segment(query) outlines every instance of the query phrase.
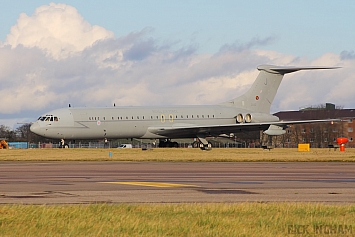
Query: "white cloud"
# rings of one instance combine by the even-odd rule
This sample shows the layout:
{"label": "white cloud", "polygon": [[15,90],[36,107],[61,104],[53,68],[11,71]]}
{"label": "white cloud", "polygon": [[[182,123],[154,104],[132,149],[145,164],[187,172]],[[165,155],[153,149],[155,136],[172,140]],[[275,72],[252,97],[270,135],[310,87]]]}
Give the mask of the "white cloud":
{"label": "white cloud", "polygon": [[113,33],[99,26],[92,26],[86,21],[83,18],[74,7],[62,4],[49,3],[51,4],[38,7],[32,16],[28,16],[24,13],[21,14],[16,24],[11,28],[11,32],[7,36],[5,44],[9,44],[14,48],[20,45],[27,47],[37,47],[44,50],[48,54],[57,59],[65,57],[82,50],[87,47],[92,46],[93,43],[97,41],[113,37]]}
{"label": "white cloud", "polygon": [[313,61],[273,51],[254,49],[245,46],[251,45],[256,48],[255,43],[260,41],[264,44],[270,40],[252,40],[239,46],[237,44],[222,46],[223,50],[214,54],[197,54],[196,45],[179,49],[150,37],[151,27],[118,38],[114,37],[112,33],[99,26],[91,26],[71,5],[53,4],[38,7],[32,17],[22,14],[8,36],[5,45],[0,46],[0,77],[2,101],[0,109],[2,115],[16,117],[21,121],[32,116],[34,120],[42,113],[57,108],[66,107],[69,102],[74,106],[97,106],[128,105],[215,104],[224,102],[240,95],[248,89],[258,74],[256,67],[261,64],[291,65],[300,66],[343,66],[343,69],[333,70],[298,72],[286,75],[272,106],[272,112],[283,110],[294,110],[304,105],[332,102],[347,107],[355,107],[355,97],[353,92],[355,60],[351,57],[341,57],[335,54],[325,54]]}

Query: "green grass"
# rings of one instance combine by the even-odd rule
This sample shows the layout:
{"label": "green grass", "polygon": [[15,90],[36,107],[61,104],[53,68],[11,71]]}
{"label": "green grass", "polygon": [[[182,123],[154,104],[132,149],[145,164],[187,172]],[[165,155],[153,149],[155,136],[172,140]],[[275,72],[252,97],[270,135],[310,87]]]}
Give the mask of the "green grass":
{"label": "green grass", "polygon": [[[345,152],[330,150],[326,148],[322,149],[313,149],[309,152],[299,152],[293,148],[278,148],[270,151],[266,150],[251,148],[228,149],[216,148],[211,151],[202,151],[199,149],[175,148],[160,148],[144,151],[138,149],[21,149],[0,150],[0,161],[109,161],[164,161],[195,162],[205,161],[208,162],[256,162],[260,161],[299,162],[297,161],[307,162],[312,161],[317,162],[326,161],[336,162],[340,161],[347,162],[355,162],[355,149],[351,148],[347,148]],[[109,157],[110,150],[112,153],[112,157]]]}
{"label": "green grass", "polygon": [[41,206],[29,205],[0,205],[0,236],[294,236],[299,235],[299,226],[308,226],[307,231],[313,236],[315,226],[319,228],[334,227],[339,231],[339,227],[343,228],[343,232],[339,235],[333,231],[332,236],[350,236],[355,234],[355,205],[334,206],[319,204],[295,203],[291,204],[287,203],[276,204],[272,203],[243,203],[239,204],[126,204],[106,204]]}

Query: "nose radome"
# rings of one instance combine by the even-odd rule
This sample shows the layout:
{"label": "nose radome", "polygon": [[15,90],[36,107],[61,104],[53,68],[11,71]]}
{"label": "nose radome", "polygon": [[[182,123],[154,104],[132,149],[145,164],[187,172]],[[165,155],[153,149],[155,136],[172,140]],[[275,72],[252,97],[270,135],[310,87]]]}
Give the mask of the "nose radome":
{"label": "nose radome", "polygon": [[30,131],[34,133],[37,133],[40,126],[39,126],[38,122],[33,123],[30,127]]}

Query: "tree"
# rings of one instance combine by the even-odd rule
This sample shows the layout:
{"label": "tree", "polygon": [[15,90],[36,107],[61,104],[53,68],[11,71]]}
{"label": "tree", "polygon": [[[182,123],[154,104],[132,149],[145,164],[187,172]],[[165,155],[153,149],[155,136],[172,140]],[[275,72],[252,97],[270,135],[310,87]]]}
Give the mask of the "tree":
{"label": "tree", "polygon": [[0,125],[0,138],[10,140],[14,139],[16,136],[15,132],[9,127],[4,125]]}

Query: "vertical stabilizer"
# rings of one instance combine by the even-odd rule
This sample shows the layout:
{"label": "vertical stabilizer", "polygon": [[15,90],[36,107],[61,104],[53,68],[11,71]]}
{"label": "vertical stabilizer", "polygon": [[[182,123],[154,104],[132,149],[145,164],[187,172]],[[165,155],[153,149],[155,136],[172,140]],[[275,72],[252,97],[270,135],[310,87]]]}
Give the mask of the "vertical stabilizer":
{"label": "vertical stabilizer", "polygon": [[338,67],[286,67],[267,65],[263,65],[256,67],[260,72],[256,79],[249,90],[244,94],[221,105],[225,105],[237,107],[256,112],[265,113],[270,113],[270,108],[272,103],[274,99],[284,74],[295,72],[301,70],[328,69],[333,69]]}

